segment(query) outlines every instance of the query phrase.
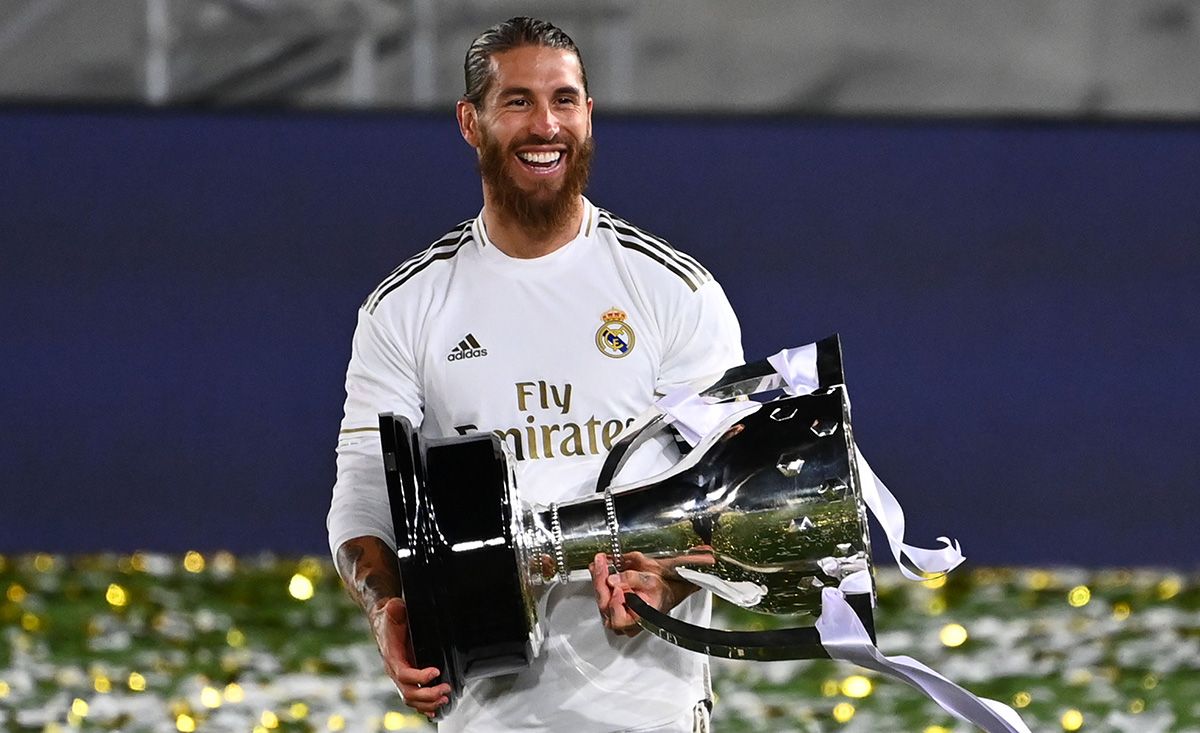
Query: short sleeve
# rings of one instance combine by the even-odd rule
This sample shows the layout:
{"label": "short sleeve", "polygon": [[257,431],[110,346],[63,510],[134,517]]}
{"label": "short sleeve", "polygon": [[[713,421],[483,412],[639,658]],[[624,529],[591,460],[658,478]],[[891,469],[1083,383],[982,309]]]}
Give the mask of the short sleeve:
{"label": "short sleeve", "polygon": [[406,417],[417,427],[421,422],[422,393],[412,352],[402,347],[394,332],[365,310],[360,310],[346,377],[346,398],[343,418],[337,444],[337,474],[327,524],[331,554],[347,540],[361,536],[376,536],[395,548],[395,542],[386,487],[378,425],[378,413],[389,412]]}

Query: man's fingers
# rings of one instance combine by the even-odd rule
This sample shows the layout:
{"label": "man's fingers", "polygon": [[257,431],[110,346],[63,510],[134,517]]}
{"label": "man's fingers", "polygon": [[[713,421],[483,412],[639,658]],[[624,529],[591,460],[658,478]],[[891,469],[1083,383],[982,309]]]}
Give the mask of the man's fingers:
{"label": "man's fingers", "polygon": [[589,566],[598,605],[602,612],[609,604],[611,593],[608,582],[609,577],[607,557],[603,553],[599,553],[594,557],[593,561]]}

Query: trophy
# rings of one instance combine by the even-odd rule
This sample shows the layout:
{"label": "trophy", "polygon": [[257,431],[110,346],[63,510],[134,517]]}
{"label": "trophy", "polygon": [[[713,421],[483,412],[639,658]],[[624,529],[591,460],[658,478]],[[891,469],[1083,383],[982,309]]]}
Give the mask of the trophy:
{"label": "trophy", "polygon": [[[693,388],[701,403],[731,408],[729,414],[670,469],[652,478],[621,486],[610,485],[627,458],[650,438],[679,428],[658,411],[634,422],[609,453],[592,496],[544,507],[526,504],[520,498],[511,455],[499,437],[490,433],[435,439],[420,437],[405,418],[380,414],[382,448],[415,666],[437,667],[452,689],[451,706],[467,680],[520,671],[538,654],[543,639],[537,601],[552,584],[590,580],[588,565],[600,551],[621,571],[623,554],[635,551],[669,566],[682,577],[752,611],[807,620],[808,625],[768,631],[719,630],[691,625],[655,609],[631,592],[624,599],[643,627],[672,643],[697,652],[736,659],[769,660],[829,657],[813,624],[820,611],[822,588],[835,587],[852,572],[872,576],[868,526],[856,465],[839,339],[835,335],[815,344],[817,389],[805,395],[788,394],[783,378],[765,361],[737,367]],[[872,591],[846,597],[873,639]]]}

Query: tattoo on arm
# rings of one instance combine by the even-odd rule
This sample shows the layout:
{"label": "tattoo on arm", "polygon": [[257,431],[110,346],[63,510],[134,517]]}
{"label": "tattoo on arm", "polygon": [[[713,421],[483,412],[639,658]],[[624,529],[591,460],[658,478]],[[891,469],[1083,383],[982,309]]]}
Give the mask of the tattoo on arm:
{"label": "tattoo on arm", "polygon": [[395,554],[381,539],[370,536],[349,539],[339,547],[336,554],[337,569],[350,596],[363,610],[368,610],[384,600],[401,595],[402,586]]}

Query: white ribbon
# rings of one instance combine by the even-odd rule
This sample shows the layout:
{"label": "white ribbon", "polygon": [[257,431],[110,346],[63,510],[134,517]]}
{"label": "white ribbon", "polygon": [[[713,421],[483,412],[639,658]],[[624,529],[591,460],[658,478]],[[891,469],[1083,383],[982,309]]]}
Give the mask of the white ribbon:
{"label": "white ribbon", "polygon": [[855,459],[860,481],[863,500],[884,530],[893,554],[902,574],[910,580],[922,581],[927,578],[906,568],[904,560],[905,556],[918,569],[926,573],[939,574],[948,573],[965,560],[958,542],[943,536],[937,538],[945,547],[936,550],[924,549],[904,543],[905,523],[904,512],[897,499],[878,478],[855,445]]}
{"label": "white ribbon", "polygon": [[740,401],[713,403],[706,402],[694,388],[685,385],[670,391],[656,402],[655,406],[666,415],[667,422],[674,425],[681,436],[693,447],[700,443],[703,439],[732,417],[751,413],[759,409],[760,404],[753,401]]}
{"label": "white ribbon", "polygon": [[787,385],[785,391],[793,396],[811,393],[819,387],[819,379],[816,360],[817,354],[816,344],[812,343],[799,347],[783,350],[767,358],[768,362],[784,380]]}
{"label": "white ribbon", "polygon": [[822,592],[822,611],[816,622],[822,645],[833,659],[850,662],[900,680],[916,688],[953,716],[977,726],[988,733],[1032,733],[1015,711],[1003,703],[974,695],[913,658],[905,656],[886,657],[874,645],[856,613],[845,599],[845,594],[870,591],[871,579],[865,570],[846,577],[837,589],[825,588]]}

